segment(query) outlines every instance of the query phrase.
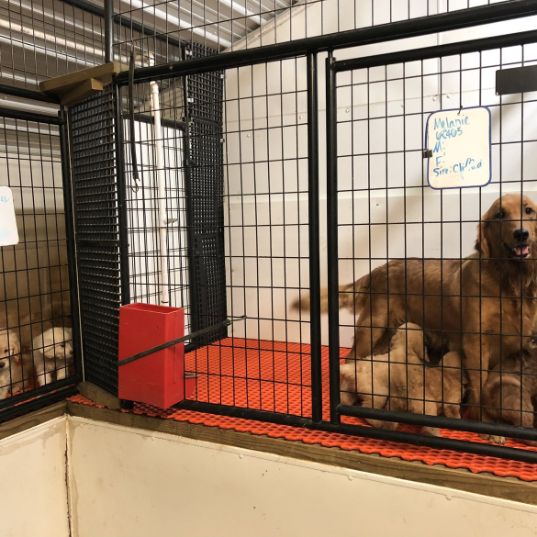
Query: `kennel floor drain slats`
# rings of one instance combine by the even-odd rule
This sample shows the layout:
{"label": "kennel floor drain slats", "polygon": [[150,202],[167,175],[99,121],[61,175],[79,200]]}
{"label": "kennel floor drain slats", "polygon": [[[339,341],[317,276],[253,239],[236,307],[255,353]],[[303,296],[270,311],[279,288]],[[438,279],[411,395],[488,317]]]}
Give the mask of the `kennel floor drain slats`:
{"label": "kennel floor drain slats", "polygon": [[[232,338],[226,338],[218,343],[201,348],[186,356],[186,371],[197,373],[197,388],[192,400],[280,412],[309,417],[311,410],[310,365],[309,346],[305,345]],[[443,465],[450,468],[466,469],[474,473],[491,473],[497,476],[518,478],[525,481],[537,481],[537,465],[460,452],[430,448],[330,432],[320,431],[194,411],[173,409],[165,411],[146,405],[136,404],[131,413],[227,429],[259,435],[371,454],[434,465]],[[442,436],[458,440],[484,442],[477,434],[461,431],[441,430]],[[323,385],[328,387],[328,349],[323,347],[322,358]],[[82,396],[78,395],[71,398],[72,402],[85,405],[98,406]],[[328,419],[328,393],[323,393],[323,418]],[[533,449],[509,439],[506,445],[523,449]],[[364,423],[359,420],[345,417],[347,423]],[[411,426],[403,426],[408,430],[413,430]]]}

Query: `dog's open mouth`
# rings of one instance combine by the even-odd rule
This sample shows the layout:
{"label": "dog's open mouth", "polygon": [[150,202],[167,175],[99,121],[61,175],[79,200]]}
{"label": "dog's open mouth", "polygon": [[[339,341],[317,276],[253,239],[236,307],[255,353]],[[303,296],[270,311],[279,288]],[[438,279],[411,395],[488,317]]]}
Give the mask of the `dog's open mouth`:
{"label": "dog's open mouth", "polygon": [[530,252],[529,246],[526,244],[520,244],[516,246],[511,248],[510,249],[513,256],[514,257],[519,259],[523,259],[528,257]]}

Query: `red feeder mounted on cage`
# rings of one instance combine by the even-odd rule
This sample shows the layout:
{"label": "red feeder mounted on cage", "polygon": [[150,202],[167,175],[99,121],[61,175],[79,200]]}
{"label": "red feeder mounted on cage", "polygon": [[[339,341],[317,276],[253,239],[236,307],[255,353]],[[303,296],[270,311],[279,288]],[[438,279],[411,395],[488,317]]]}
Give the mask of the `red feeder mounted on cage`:
{"label": "red feeder mounted on cage", "polygon": [[[125,401],[134,401],[154,405],[164,410],[185,399],[184,351],[184,311],[180,308],[135,303],[120,307],[119,340],[119,354],[118,397]],[[166,347],[170,342],[183,339],[178,343]],[[159,345],[166,348],[158,350]]]}

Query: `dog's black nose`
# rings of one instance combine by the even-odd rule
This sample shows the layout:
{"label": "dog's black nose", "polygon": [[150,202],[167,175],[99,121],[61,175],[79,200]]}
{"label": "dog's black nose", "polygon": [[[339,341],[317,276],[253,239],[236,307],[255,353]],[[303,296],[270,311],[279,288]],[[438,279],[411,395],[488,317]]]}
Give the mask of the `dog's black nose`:
{"label": "dog's black nose", "polygon": [[3,369],[5,367],[6,363],[4,361],[0,361],[0,369]]}
{"label": "dog's black nose", "polygon": [[521,228],[523,229],[516,229],[513,234],[514,234],[514,238],[518,241],[523,242],[527,241],[527,240],[529,236],[529,232],[525,229]]}

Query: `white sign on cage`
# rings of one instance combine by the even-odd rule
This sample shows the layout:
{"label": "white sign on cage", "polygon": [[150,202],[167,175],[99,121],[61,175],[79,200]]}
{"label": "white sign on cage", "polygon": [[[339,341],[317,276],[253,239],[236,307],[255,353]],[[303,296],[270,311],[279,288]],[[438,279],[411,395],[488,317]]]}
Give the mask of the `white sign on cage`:
{"label": "white sign on cage", "polygon": [[12,192],[10,188],[6,186],[0,186],[0,246],[5,246],[18,244],[19,240]]}
{"label": "white sign on cage", "polygon": [[489,183],[491,176],[491,129],[490,110],[485,107],[473,107],[453,110],[442,110],[430,114],[427,121],[425,138],[426,148],[425,155],[428,159],[428,184],[435,189],[473,187],[483,186]]}

